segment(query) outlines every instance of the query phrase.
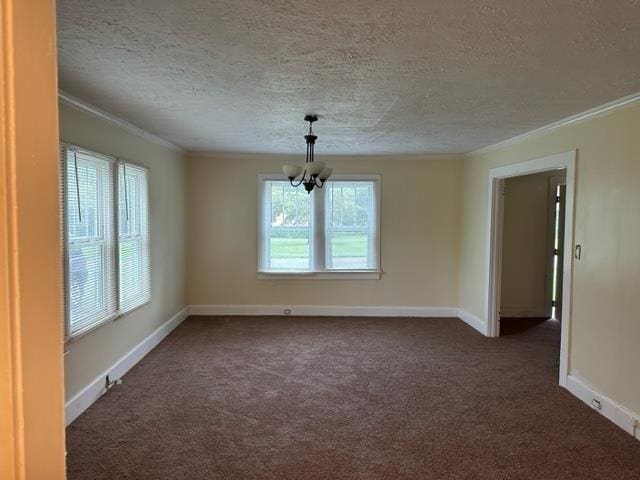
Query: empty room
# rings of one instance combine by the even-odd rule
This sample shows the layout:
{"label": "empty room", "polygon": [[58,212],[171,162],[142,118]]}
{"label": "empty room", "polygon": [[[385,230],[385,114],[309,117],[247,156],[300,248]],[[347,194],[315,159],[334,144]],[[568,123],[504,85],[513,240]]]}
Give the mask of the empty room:
{"label": "empty room", "polygon": [[454,1],[162,0],[2,0],[0,222],[0,478],[10,480],[193,479],[255,480],[595,479],[640,479],[640,5],[637,1]]}

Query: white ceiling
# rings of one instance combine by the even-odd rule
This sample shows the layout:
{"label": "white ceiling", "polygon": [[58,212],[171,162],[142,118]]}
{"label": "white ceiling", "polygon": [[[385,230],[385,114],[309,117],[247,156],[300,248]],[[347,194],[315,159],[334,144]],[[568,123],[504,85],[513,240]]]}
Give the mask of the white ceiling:
{"label": "white ceiling", "polygon": [[399,0],[107,0],[58,0],[60,87],[66,92],[191,151],[279,153],[304,153],[304,113],[318,113],[323,118],[315,125],[318,154],[461,153],[503,140],[601,104],[640,91],[640,0]]}

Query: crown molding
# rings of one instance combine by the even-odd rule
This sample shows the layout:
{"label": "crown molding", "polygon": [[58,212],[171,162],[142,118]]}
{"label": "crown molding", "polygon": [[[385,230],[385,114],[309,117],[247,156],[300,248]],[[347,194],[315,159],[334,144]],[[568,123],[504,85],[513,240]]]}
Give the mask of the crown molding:
{"label": "crown molding", "polygon": [[606,115],[618,110],[640,103],[640,92],[620,98],[611,102],[601,105],[550,124],[493,144],[469,152],[464,156],[474,156],[484,154],[519,143],[527,139],[547,133],[574,124],[598,117]]}
{"label": "crown molding", "polygon": [[127,121],[90,104],[66,92],[59,90],[58,93],[59,100],[65,104],[85,113],[87,113],[101,119],[130,133],[151,142],[171,149],[181,153],[187,153],[184,149],[177,145],[154,134],[148,132],[134,125]]}
{"label": "crown molding", "polygon": [[[391,161],[389,160],[398,161],[409,160],[420,161],[439,161],[462,160],[464,157],[464,153],[447,154],[433,154],[425,153],[423,154],[401,154],[341,155],[323,154],[321,159],[319,156],[317,160],[328,161]],[[296,162],[301,159],[304,160],[304,152],[297,154],[272,154],[228,152],[204,151],[189,151],[187,153],[190,158],[207,158],[221,160],[253,160],[258,159],[263,160],[286,161]]]}

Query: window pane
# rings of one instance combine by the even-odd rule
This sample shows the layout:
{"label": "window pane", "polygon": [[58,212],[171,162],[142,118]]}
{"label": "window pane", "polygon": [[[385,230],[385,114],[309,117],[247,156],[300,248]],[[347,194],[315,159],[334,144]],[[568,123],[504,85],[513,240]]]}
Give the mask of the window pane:
{"label": "window pane", "polygon": [[309,270],[311,266],[311,196],[304,189],[292,187],[287,181],[267,181],[266,186],[265,218],[266,258],[266,269],[271,270],[287,271],[292,270]]}
{"label": "window pane", "polygon": [[119,255],[120,271],[120,301],[124,306],[135,304],[135,299],[144,297],[145,291],[144,269],[142,259],[143,255],[141,241],[139,237],[120,241]]}
{"label": "window pane", "polygon": [[308,230],[292,229],[272,229],[270,238],[271,268],[278,270],[301,270],[309,268],[310,239]]}
{"label": "window pane", "polygon": [[339,231],[333,230],[330,236],[330,248],[332,252],[331,263],[331,268],[340,269],[364,269],[369,268],[369,236],[361,231]]}
{"label": "window pane", "polygon": [[69,250],[70,309],[72,330],[78,329],[95,319],[99,320],[108,313],[107,303],[105,266],[105,253],[101,244],[81,244],[71,246]]}
{"label": "window pane", "polygon": [[331,181],[327,185],[327,268],[334,269],[368,269],[377,268],[377,255],[375,251],[375,237],[374,183],[370,181]]}

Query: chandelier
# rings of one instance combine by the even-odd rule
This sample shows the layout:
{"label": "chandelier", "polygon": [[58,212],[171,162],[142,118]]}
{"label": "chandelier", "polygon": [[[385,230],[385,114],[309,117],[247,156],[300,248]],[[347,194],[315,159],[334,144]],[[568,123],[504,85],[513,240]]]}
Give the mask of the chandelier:
{"label": "chandelier", "polygon": [[310,194],[314,187],[322,188],[327,180],[331,175],[333,170],[324,166],[324,162],[314,162],[314,150],[315,142],[318,137],[313,133],[312,126],[313,122],[318,120],[318,115],[305,115],[304,120],[309,123],[309,131],[305,138],[307,146],[306,157],[304,168],[297,165],[283,165],[283,171],[289,180],[292,186],[297,187],[303,184],[306,191]]}

